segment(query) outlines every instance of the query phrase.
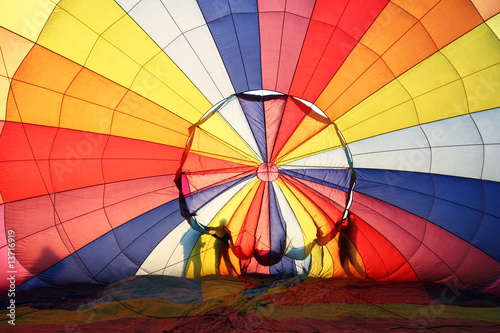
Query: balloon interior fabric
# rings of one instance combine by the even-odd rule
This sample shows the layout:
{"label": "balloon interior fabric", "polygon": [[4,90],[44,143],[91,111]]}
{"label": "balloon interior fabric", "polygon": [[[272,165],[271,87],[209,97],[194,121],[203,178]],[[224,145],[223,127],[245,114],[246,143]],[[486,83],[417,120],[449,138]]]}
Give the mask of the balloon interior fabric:
{"label": "balloon interior fabric", "polygon": [[[120,281],[157,281],[155,275],[189,290],[203,290],[200,300],[207,301],[215,275],[242,294],[241,280],[249,288],[269,279],[281,279],[281,287],[265,289],[271,294],[287,288],[292,301],[294,279],[316,278],[357,283],[435,283],[495,297],[500,296],[500,114],[500,1],[491,0],[346,0],[338,1],[322,0],[27,0],[20,2],[2,1],[0,15],[0,176],[0,285],[5,294],[72,285],[102,287],[120,293]],[[323,280],[296,286],[305,295],[328,286]],[[285,307],[273,314],[284,320]],[[383,299],[374,296],[370,306]],[[290,316],[315,316],[293,312]]]}

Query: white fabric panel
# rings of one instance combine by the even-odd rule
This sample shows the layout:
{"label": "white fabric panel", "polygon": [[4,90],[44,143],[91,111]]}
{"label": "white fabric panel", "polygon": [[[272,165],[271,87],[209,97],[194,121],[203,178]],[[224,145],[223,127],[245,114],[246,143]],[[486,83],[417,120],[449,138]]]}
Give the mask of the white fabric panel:
{"label": "white fabric panel", "polygon": [[242,109],[241,105],[237,99],[233,98],[226,106],[220,109],[219,113],[223,118],[235,131],[242,139],[262,164],[263,159],[260,153],[259,149],[252,131],[249,125]]}
{"label": "white fabric panel", "polygon": [[432,148],[432,160],[431,173],[432,173],[463,177],[480,179],[481,177],[483,166],[483,146],[479,145],[475,146],[466,146],[444,147]]}
{"label": "white fabric panel", "polygon": [[222,208],[225,205],[242,189],[257,177],[252,177],[248,180],[240,183],[226,190],[211,200],[206,202],[206,204],[198,210],[196,218],[199,223],[207,227],[213,219],[219,212]]}
{"label": "white fabric panel", "polygon": [[[141,27],[166,53],[186,75],[210,102],[214,104],[234,93],[232,85],[215,43],[205,22],[202,14],[195,0],[169,1],[153,0],[149,1],[141,1],[128,13]],[[117,0],[119,5],[129,9],[133,6],[130,1],[122,0]]]}
{"label": "white fabric panel", "polygon": [[485,154],[484,165],[483,176],[482,174],[483,179],[487,180],[500,182],[500,144],[496,144],[494,145],[486,145],[484,153]]}
{"label": "white fabric panel", "polygon": [[355,156],[361,154],[377,152],[383,152],[391,150],[400,150],[416,148],[428,148],[429,146],[428,142],[420,127],[416,126],[380,135],[348,144],[349,149],[355,162]]}
{"label": "white fabric panel", "polygon": [[217,88],[210,75],[198,58],[197,54],[193,50],[191,46],[184,36],[181,36],[176,39],[164,49],[167,54],[183,72],[200,90],[213,105],[224,98]]}
{"label": "white fabric panel", "polygon": [[309,255],[303,260],[295,260],[295,265],[297,270],[297,274],[300,275],[307,275],[309,272],[311,264],[311,255]]}
{"label": "white fabric panel", "polygon": [[141,0],[116,0],[117,3],[122,7],[124,11],[128,12]]}
{"label": "white fabric panel", "polygon": [[177,22],[178,25],[183,32],[185,32],[196,27],[206,24],[202,13],[196,1],[197,0],[161,0],[161,1],[169,11],[172,16]]}
{"label": "white fabric panel", "polygon": [[429,148],[421,148],[415,149],[394,151],[369,153],[352,157],[354,168],[366,168],[381,169],[407,171],[422,172],[428,173],[430,169],[431,159],[431,152]]}
{"label": "white fabric panel", "polygon": [[185,35],[197,55],[210,75],[211,78],[220,92],[222,97],[214,101],[208,96],[207,97],[212,104],[214,104],[220,100],[234,94],[235,92],[225,66],[215,43],[207,25],[203,25],[195,29],[185,32]]}
{"label": "white fabric panel", "polygon": [[147,274],[160,275],[183,276],[186,254],[191,252],[198,238],[199,237],[189,237],[188,233],[198,233],[191,228],[188,222],[185,220],[173,230],[154,248],[144,262],[143,262],[136,275]]}
{"label": "white fabric panel", "polygon": [[286,169],[305,168],[303,167],[312,168],[349,168],[349,166],[345,150],[342,148],[335,149],[310,156],[288,163],[279,167],[281,169]]}
{"label": "white fabric panel", "polygon": [[500,120],[500,108],[490,110],[473,113],[471,115],[480,132],[482,139],[485,144],[500,143],[500,132],[499,128]]}
{"label": "white fabric panel", "polygon": [[155,42],[158,45],[163,49],[182,33],[161,2],[159,1],[142,1],[131,10],[129,14],[141,27]]}
{"label": "white fabric panel", "polygon": [[482,141],[475,123],[469,115],[464,115],[421,125],[422,128],[429,142],[432,147],[465,145],[478,144],[482,144]]}
{"label": "white fabric panel", "polygon": [[301,228],[298,221],[295,216],[284,195],[278,185],[274,182],[272,182],[273,187],[276,194],[277,199],[279,208],[286,225],[286,232],[287,238],[286,242],[285,256],[291,250],[299,248],[303,248],[305,246]]}
{"label": "white fabric panel", "polygon": [[[450,118],[381,135],[349,144],[349,148],[352,154],[354,168],[369,168],[406,171],[425,172],[478,179],[497,180],[499,176],[498,165],[500,165],[496,152],[496,146],[487,146],[493,143],[500,143],[500,133],[497,128],[496,124],[500,123],[500,109],[486,111]],[[483,141],[488,145],[483,147]],[[489,152],[484,154],[483,150]]]}

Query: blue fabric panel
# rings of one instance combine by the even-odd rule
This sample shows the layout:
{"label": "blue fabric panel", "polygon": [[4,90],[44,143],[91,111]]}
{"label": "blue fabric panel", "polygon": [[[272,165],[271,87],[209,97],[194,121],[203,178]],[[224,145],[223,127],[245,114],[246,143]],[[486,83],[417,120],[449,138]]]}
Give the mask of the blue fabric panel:
{"label": "blue fabric panel", "polygon": [[[143,214],[120,226],[114,230],[114,234],[121,249],[132,246],[136,254],[147,250],[148,254],[161,240],[161,239],[181,223],[184,219],[179,212],[179,202],[177,199],[171,201]],[[133,261],[138,260],[137,264],[142,264],[146,256],[142,255],[138,255]],[[158,235],[151,239],[150,229],[157,226],[154,232]],[[137,247],[137,239],[141,239],[140,247]]]}
{"label": "blue fabric panel", "polygon": [[246,1],[238,0],[229,0],[230,9],[233,14],[236,13],[257,13],[258,11],[257,0],[250,0],[252,1],[244,0]]}
{"label": "blue fabric panel", "polygon": [[261,55],[260,46],[260,37],[258,13],[251,13],[246,14],[233,14],[235,27],[237,32],[238,40],[243,60],[248,86],[248,90],[257,90],[262,89]]}
{"label": "blue fabric panel", "polygon": [[338,189],[347,192],[349,189],[352,171],[349,169],[284,169],[279,172],[293,177],[294,177],[314,182],[323,185]]}
{"label": "blue fabric panel", "polygon": [[87,283],[95,282],[104,283],[111,283],[135,274],[139,267],[150,253],[164,237],[180,223],[185,219],[180,215],[178,200],[174,200],[137,217],[100,237],[37,276],[39,279],[48,284]]}
{"label": "blue fabric panel", "polygon": [[466,241],[471,242],[476,234],[483,218],[484,213],[467,207],[455,204],[451,202],[436,198],[432,207],[428,220],[458,236]]}
{"label": "blue fabric panel", "polygon": [[202,12],[206,22],[209,23],[220,18],[231,15],[231,9],[227,0],[197,0],[198,4]]}
{"label": "blue fabric panel", "polygon": [[368,195],[410,212],[435,224],[469,242],[474,242],[479,249],[491,255],[496,249],[494,243],[488,243],[488,233],[498,234],[498,219],[493,215],[499,212],[492,200],[484,201],[485,193],[488,198],[498,195],[498,187],[496,183],[473,179],[463,178],[450,176],[398,171],[359,169],[355,191]]}
{"label": "blue fabric panel", "polygon": [[274,265],[270,266],[270,274],[273,275],[293,275],[297,274],[296,266],[295,265],[295,261],[290,259],[286,257],[283,257],[281,261],[278,263]]}
{"label": "blue fabric panel", "polygon": [[269,199],[270,221],[270,233],[271,251],[277,254],[281,257],[283,257],[285,249],[286,243],[286,225],[281,214],[274,189],[272,183],[268,183],[269,193]]}
{"label": "blue fabric panel", "polygon": [[446,200],[478,210],[483,211],[485,207],[483,187],[481,181],[474,179],[437,175],[433,174],[432,179],[434,183],[436,197]]}
{"label": "blue fabric panel", "polygon": [[500,261],[500,242],[498,238],[500,234],[500,218],[489,215],[485,215],[479,230],[472,244],[486,253],[498,261]]}
{"label": "blue fabric panel", "polygon": [[186,203],[188,207],[190,212],[195,212],[205,205],[209,203],[213,199],[226,190],[242,182],[244,182],[250,178],[256,175],[250,175],[243,178],[237,179],[227,183],[217,186],[215,186],[186,197]]}
{"label": "blue fabric panel", "polygon": [[24,291],[26,290],[30,290],[38,288],[41,288],[50,287],[50,285],[46,284],[38,279],[38,277],[34,277],[29,280],[18,286],[16,286],[16,290]]}
{"label": "blue fabric panel", "polygon": [[239,97],[239,101],[248,122],[256,141],[259,148],[260,153],[264,161],[267,161],[266,135],[265,128],[266,130],[264,111],[264,107],[263,102],[259,102],[251,101],[240,98]]}
{"label": "blue fabric panel", "polygon": [[257,0],[249,1],[231,1],[231,8],[227,1],[198,0],[198,3],[219,51],[236,93],[252,90],[261,89],[262,85],[260,58],[260,38],[257,7]]}
{"label": "blue fabric panel", "polygon": [[357,192],[365,194],[398,207],[427,220],[432,208],[434,199],[433,198],[434,188],[432,180],[429,174],[425,174],[410,172],[404,172],[384,170],[364,169],[356,169],[358,177],[354,189]]}
{"label": "blue fabric panel", "polygon": [[485,198],[485,210],[487,213],[499,218],[500,218],[500,183],[496,182],[488,181],[483,181],[483,187]]}

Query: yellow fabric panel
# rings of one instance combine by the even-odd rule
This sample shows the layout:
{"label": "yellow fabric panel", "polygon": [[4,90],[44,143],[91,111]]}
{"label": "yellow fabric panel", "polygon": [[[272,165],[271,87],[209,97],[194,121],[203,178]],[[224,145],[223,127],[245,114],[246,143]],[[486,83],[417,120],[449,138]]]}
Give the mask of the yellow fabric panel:
{"label": "yellow fabric panel", "polygon": [[449,83],[460,79],[460,77],[453,66],[443,54],[439,53],[435,53],[435,54],[423,61],[403,75],[398,79],[413,98],[424,94],[430,91],[443,86]]}
{"label": "yellow fabric panel", "polygon": [[393,130],[399,129],[417,124],[418,122],[414,106],[409,95],[402,85],[397,81],[393,81],[382,89],[368,98],[336,121],[337,126],[348,143]]}
{"label": "yellow fabric panel", "polygon": [[467,94],[467,98],[469,110],[471,112],[481,111],[496,108],[500,105],[500,64],[496,65],[485,69],[484,70],[464,78],[463,81]]}
{"label": "yellow fabric panel", "polygon": [[315,239],[327,235],[332,231],[332,227],[330,223],[326,217],[324,212],[313,202],[305,195],[300,191],[289,185],[288,188],[294,196],[300,203],[307,213],[314,225],[315,229]]}
{"label": "yellow fabric panel", "polygon": [[191,149],[192,151],[201,155],[217,158],[222,160],[229,161],[251,166],[259,166],[255,161],[249,159],[248,156],[241,154],[226,144],[218,140],[212,136],[200,129],[196,129],[192,139],[192,144]]}
{"label": "yellow fabric panel", "polygon": [[[83,24],[72,15],[58,6],[54,10],[38,39],[39,44],[83,66],[93,46],[98,38],[98,35],[87,26]],[[72,2],[77,3],[77,1]]]}
{"label": "yellow fabric panel", "polygon": [[463,84],[461,80],[458,80],[439,88],[432,90],[425,94],[415,98],[414,102],[418,113],[419,123],[426,123],[446,118],[462,115],[468,112],[467,101]]}
{"label": "yellow fabric panel", "polygon": [[282,165],[304,157],[309,156],[330,150],[338,148],[342,146],[342,144],[335,129],[334,125],[330,125],[317,134],[297,147],[287,155],[277,161],[277,166]]}
{"label": "yellow fabric panel", "polygon": [[36,41],[48,18],[58,2],[57,0],[24,0],[22,1],[0,0],[0,21],[2,26],[34,42]]}
{"label": "yellow fabric panel", "polygon": [[[206,132],[222,142],[229,147],[239,152],[250,160],[254,161],[256,163],[260,162],[251,150],[241,138],[227,123],[220,115],[220,114],[216,112],[211,115],[209,119],[208,119],[200,125],[201,129]],[[212,149],[212,152],[216,152],[218,150]]]}
{"label": "yellow fabric panel", "polygon": [[[487,24],[496,36],[500,39],[500,14],[498,14],[486,22]],[[500,2],[499,3],[500,5]]]}
{"label": "yellow fabric panel", "polygon": [[105,77],[125,87],[129,87],[142,66],[103,38],[99,38],[93,47],[92,52],[89,56],[85,66]]}
{"label": "yellow fabric panel", "polygon": [[187,140],[186,136],[156,124],[146,121],[137,118],[120,112],[115,112],[112,120],[111,135],[112,135],[141,140],[163,144],[167,144],[171,146],[184,147]]}
{"label": "yellow fabric panel", "polygon": [[[327,126],[327,124],[318,121],[312,118],[313,117],[306,116],[294,132],[287,141],[283,148],[281,150],[276,158],[276,164],[282,164],[285,162],[281,162],[285,159],[289,162],[294,159],[298,156],[294,151],[310,138],[313,137]],[[301,149],[298,154],[302,154],[305,152]],[[292,157],[288,156],[292,153]]]}
{"label": "yellow fabric panel", "polygon": [[307,256],[309,254],[316,238],[316,234],[317,230],[315,225],[311,217],[307,211],[304,207],[302,202],[296,197],[289,186],[285,184],[282,180],[278,179],[275,181],[283,193],[299,223],[304,241]]}
{"label": "yellow fabric panel", "polygon": [[[113,1],[92,0],[83,2],[75,1],[63,1],[55,10],[48,22],[39,39],[40,44],[72,60],[125,87],[129,87],[143,96],[193,123],[197,121],[205,111],[212,106],[192,83],[137,24],[126,14],[120,6]],[[176,87],[174,92],[170,87]]]}
{"label": "yellow fabric panel", "polygon": [[253,200],[258,188],[261,181],[257,179],[254,180],[244,188],[238,192],[238,194],[233,198],[238,198],[238,201],[232,199],[231,205],[238,205],[235,210],[230,219],[227,227],[230,232],[233,243],[237,241],[244,220],[248,212],[250,206]]}
{"label": "yellow fabric panel", "polygon": [[110,25],[117,21],[118,19],[126,14],[121,7],[117,5],[114,1],[102,0],[88,0],[82,1],[64,0],[59,3],[58,7],[66,11],[76,18],[77,20],[82,22],[96,33],[100,35],[108,29]]}
{"label": "yellow fabric panel", "polygon": [[333,276],[334,268],[334,263],[330,253],[326,247],[317,245],[312,248],[311,254],[311,266],[310,271],[308,275],[310,277],[324,278],[328,278]]}
{"label": "yellow fabric panel", "polygon": [[148,62],[144,66],[137,75],[132,85],[131,89],[141,95],[146,97],[171,111],[185,119],[191,123],[195,123],[211,108],[211,104],[207,100],[192,83],[170,59],[162,50],[157,54]]}
{"label": "yellow fabric panel", "polygon": [[185,269],[185,277],[192,278],[198,278],[209,275],[214,275],[218,273],[217,262],[218,264],[218,246],[215,246],[216,238],[210,235],[201,234],[191,253],[189,258],[187,261]]}
{"label": "yellow fabric panel", "polygon": [[109,134],[111,121],[113,114],[113,109],[106,108],[92,103],[87,102],[71,97],[66,96],[63,100],[62,104],[60,122],[60,127],[64,128],[81,130],[96,133]]}
{"label": "yellow fabric panel", "polygon": [[500,43],[497,36],[491,30],[487,24],[482,24],[442,50],[442,52],[462,77],[469,75],[490,66],[500,63]]}
{"label": "yellow fabric panel", "polygon": [[[143,121],[171,130],[169,135],[163,138],[163,143],[180,147],[185,147],[186,142],[187,140],[189,123],[181,118],[139,95],[133,92],[129,91],[115,109],[121,113],[126,114]],[[130,137],[135,131],[135,127],[129,127]]]}
{"label": "yellow fabric panel", "polygon": [[[236,211],[242,203],[249,192],[255,188],[256,191],[258,184],[258,180],[256,179],[244,187],[226,203],[213,219],[208,226],[212,227],[216,227],[222,225],[228,225]],[[241,221],[235,221],[230,224],[236,223],[237,224]],[[251,196],[252,198],[255,193],[255,190]],[[257,184],[257,186],[254,185]]]}
{"label": "yellow fabric panel", "polygon": [[484,20],[486,20],[499,13],[500,11],[500,1],[484,0],[472,0],[472,2]]}
{"label": "yellow fabric panel", "polygon": [[474,6],[470,0],[442,0],[428,13],[420,20],[439,49],[450,43],[457,37],[462,35],[476,26],[482,23],[482,19]]}

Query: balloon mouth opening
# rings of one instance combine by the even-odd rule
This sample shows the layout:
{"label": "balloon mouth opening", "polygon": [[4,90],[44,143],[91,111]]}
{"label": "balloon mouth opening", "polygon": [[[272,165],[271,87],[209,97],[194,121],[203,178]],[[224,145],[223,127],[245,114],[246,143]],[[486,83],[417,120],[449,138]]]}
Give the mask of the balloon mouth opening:
{"label": "balloon mouth opening", "polygon": [[271,182],[277,179],[279,175],[278,167],[274,164],[269,162],[261,163],[257,170],[257,177],[261,180],[267,182]]}

